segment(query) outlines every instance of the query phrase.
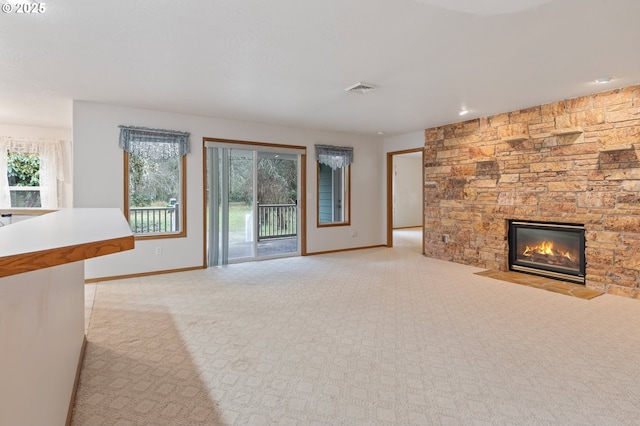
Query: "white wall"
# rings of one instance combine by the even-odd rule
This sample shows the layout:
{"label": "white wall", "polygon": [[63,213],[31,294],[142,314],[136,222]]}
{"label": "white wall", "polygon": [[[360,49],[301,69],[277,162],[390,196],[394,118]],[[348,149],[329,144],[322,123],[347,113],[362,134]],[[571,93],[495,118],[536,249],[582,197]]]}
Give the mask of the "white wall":
{"label": "white wall", "polygon": [[46,139],[63,141],[62,146],[64,181],[61,183],[59,197],[61,203],[60,207],[73,207],[73,192],[72,194],[73,171],[71,166],[72,160],[72,130],[67,128],[55,128],[4,124],[0,124],[0,135],[19,138],[38,139]]}
{"label": "white wall", "polygon": [[393,205],[394,209],[393,226],[395,228],[411,227],[422,226],[422,218],[423,214],[422,205],[422,195],[423,189],[421,176],[422,174],[422,156],[410,156],[406,155],[395,155],[393,158]]}
{"label": "white wall", "polygon": [[72,138],[72,133],[71,129],[65,128],[51,128],[47,127],[25,126],[5,124],[0,124],[0,135],[5,136],[20,137],[27,138],[40,139],[71,140]]}
{"label": "white wall", "polygon": [[384,148],[384,153],[407,150],[410,149],[423,148],[425,143],[424,129],[419,131],[393,136],[385,137],[383,142]]}
{"label": "white wall", "polygon": [[0,425],[65,425],[84,336],[84,277],[83,262],[82,261],[0,278]]}
{"label": "white wall", "polygon": [[[117,207],[124,209],[123,179],[123,154],[118,145],[119,125],[131,125],[191,132],[191,152],[187,158],[187,237],[156,240],[136,241],[136,248],[131,251],[86,261],[86,278],[106,277],[201,266],[203,262],[203,176],[202,137],[307,146],[307,251],[310,253],[385,244],[385,230],[383,206],[384,176],[379,169],[384,160],[381,138],[229,120],[76,101],[73,108],[74,162],[74,207]],[[352,170],[351,226],[316,228],[316,166],[313,146],[318,143],[354,147],[354,162]],[[162,246],[162,255],[154,255],[156,246]],[[352,231],[356,231],[358,236],[352,237]]]}

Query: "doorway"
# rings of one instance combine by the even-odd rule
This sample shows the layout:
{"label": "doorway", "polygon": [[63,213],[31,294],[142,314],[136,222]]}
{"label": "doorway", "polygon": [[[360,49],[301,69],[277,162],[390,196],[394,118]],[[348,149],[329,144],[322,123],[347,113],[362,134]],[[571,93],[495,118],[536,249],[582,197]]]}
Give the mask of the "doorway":
{"label": "doorway", "polygon": [[424,148],[417,148],[387,153],[387,247],[394,247],[394,230],[418,230],[421,236],[421,253],[424,254],[424,199],[423,178]]}
{"label": "doorway", "polygon": [[304,250],[302,246],[304,207],[302,192],[302,172],[306,148],[210,139],[205,139],[204,148],[205,194],[205,266],[215,266],[247,261],[300,255]]}

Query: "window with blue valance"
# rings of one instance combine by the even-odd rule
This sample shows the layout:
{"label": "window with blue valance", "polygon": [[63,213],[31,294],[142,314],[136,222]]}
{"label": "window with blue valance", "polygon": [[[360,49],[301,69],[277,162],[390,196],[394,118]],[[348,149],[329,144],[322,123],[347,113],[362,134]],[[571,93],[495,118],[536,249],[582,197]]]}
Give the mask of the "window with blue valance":
{"label": "window with blue valance", "polygon": [[120,130],[119,146],[124,150],[124,158],[127,165],[124,170],[124,212],[137,238],[182,237],[186,235],[186,174],[187,160],[186,154],[190,152],[189,141],[190,133],[179,131],[128,126],[119,126]]}
{"label": "window with blue valance", "polygon": [[350,166],[353,161],[353,148],[349,147],[325,145],[315,145],[316,159],[318,163],[317,172],[317,227],[334,226],[343,226],[350,225]]}

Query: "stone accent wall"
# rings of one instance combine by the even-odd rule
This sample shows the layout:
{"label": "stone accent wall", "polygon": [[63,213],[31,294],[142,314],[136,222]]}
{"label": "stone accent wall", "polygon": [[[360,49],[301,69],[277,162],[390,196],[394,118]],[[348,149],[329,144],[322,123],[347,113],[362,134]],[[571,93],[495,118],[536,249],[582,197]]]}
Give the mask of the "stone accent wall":
{"label": "stone accent wall", "polygon": [[[425,251],[427,256],[494,270],[508,270],[508,243],[506,239],[509,219],[560,222],[585,224],[586,230],[586,287],[640,299],[640,86],[634,86],[425,130],[424,190],[425,194]],[[448,235],[449,243],[443,243],[444,235]]]}

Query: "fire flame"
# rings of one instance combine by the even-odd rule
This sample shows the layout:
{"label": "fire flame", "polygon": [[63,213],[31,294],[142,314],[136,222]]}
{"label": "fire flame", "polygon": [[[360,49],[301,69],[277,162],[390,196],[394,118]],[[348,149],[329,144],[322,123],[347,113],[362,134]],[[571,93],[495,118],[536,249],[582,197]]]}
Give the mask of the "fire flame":
{"label": "fire flame", "polygon": [[539,244],[533,247],[527,246],[522,254],[525,256],[529,257],[536,253],[538,254],[556,256],[563,256],[569,259],[569,260],[573,260],[570,253],[567,251],[556,250],[555,253],[553,247],[553,242],[548,241],[544,241]]}

